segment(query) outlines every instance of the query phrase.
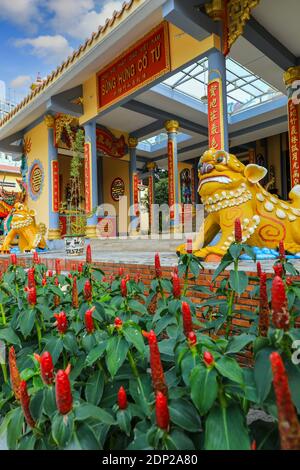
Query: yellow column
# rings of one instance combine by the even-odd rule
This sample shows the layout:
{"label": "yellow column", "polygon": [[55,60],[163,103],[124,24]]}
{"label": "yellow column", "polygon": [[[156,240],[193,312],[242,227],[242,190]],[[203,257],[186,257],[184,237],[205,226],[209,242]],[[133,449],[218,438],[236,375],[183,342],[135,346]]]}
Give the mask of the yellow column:
{"label": "yellow column", "polygon": [[55,120],[53,116],[49,114],[45,116],[44,121],[48,129],[48,163],[49,185],[49,219],[48,240],[57,240],[61,238],[61,231],[59,225],[59,172],[57,154],[57,149],[54,144],[54,132]]}
{"label": "yellow column", "polygon": [[169,189],[169,197],[170,219],[170,226],[171,232],[177,232],[181,231],[180,222],[179,196],[178,173],[178,164],[177,141],[177,135],[179,127],[179,122],[175,120],[169,120],[165,122],[165,127],[167,131],[168,135],[168,167]]}
{"label": "yellow column", "polygon": [[288,93],[288,114],[289,136],[289,149],[290,161],[291,183],[291,187],[300,184],[300,95],[299,91],[300,77],[300,66],[296,66],[288,69],[284,75],[284,80]]}

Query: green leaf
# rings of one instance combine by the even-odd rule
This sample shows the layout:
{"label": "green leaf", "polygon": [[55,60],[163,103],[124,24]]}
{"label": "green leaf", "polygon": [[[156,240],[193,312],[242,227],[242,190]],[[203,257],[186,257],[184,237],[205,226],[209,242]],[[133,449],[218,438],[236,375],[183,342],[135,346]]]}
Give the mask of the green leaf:
{"label": "green leaf", "polygon": [[110,425],[114,425],[115,421],[112,415],[107,411],[94,405],[85,403],[81,403],[79,407],[75,408],[75,419],[78,421],[85,421],[89,419],[91,419]]}
{"label": "green leaf", "polygon": [[30,334],[34,326],[35,321],[36,313],[35,309],[30,309],[26,311],[23,311],[19,316],[19,326],[22,333],[25,338]]}
{"label": "green leaf", "polygon": [[197,411],[191,403],[184,399],[178,399],[176,400],[171,400],[169,404],[169,409],[171,421],[178,426],[189,432],[200,432],[201,428],[201,421]]}
{"label": "green leaf", "polygon": [[53,362],[54,366],[55,365],[59,358],[63,350],[63,341],[61,337],[52,337],[49,341],[48,340],[44,349],[44,352],[47,351],[51,354]]}
{"label": "green leaf", "polygon": [[245,421],[244,415],[238,405],[230,405],[227,407],[216,406],[211,409],[207,418],[205,428],[205,442],[204,446],[205,450],[250,450],[250,441]]}
{"label": "green leaf", "polygon": [[98,359],[102,357],[105,351],[107,346],[107,343],[108,342],[104,341],[103,342],[90,351],[86,358],[86,365],[88,366],[92,366]]}
{"label": "green leaf", "polygon": [[233,260],[232,256],[228,253],[226,253],[221,262],[217,268],[214,272],[213,276],[212,281],[216,280],[216,279],[228,266],[232,264]]}
{"label": "green leaf", "polygon": [[41,420],[40,419],[42,415],[43,406],[44,394],[44,390],[40,390],[32,396],[30,402],[30,408],[31,414],[35,421]]}
{"label": "green leaf", "polygon": [[288,361],[285,365],[287,372],[289,385],[292,397],[292,399],[297,409],[299,415],[300,413],[300,392],[299,394],[300,386],[300,368]]}
{"label": "green leaf", "polygon": [[118,410],[117,415],[117,421],[118,425],[121,430],[121,431],[125,432],[127,436],[130,436],[131,428],[131,417],[130,412],[126,409],[124,410]]}
{"label": "green leaf", "polygon": [[257,389],[258,399],[259,399],[259,403],[263,403],[269,394],[271,388],[272,378],[272,373],[270,361],[270,354],[275,350],[271,348],[264,348],[259,351],[255,358],[254,371],[254,376]]}
{"label": "green leaf", "polygon": [[102,448],[94,433],[92,428],[86,423],[81,423],[76,429],[74,433],[71,441],[66,450],[102,450]]}
{"label": "green leaf", "polygon": [[129,383],[129,392],[133,399],[140,407],[143,411],[145,415],[150,416],[149,398],[152,392],[151,378],[147,375],[148,376],[143,376],[138,380],[132,379]]}
{"label": "green leaf", "polygon": [[231,339],[228,345],[226,350],[226,354],[231,354],[239,352],[242,350],[250,343],[255,339],[254,335],[245,334],[234,336]]}
{"label": "green leaf", "polygon": [[217,397],[218,393],[217,373],[215,369],[210,369],[201,365],[194,368],[190,378],[191,393],[191,397],[193,402],[198,409],[201,416],[205,415],[212,407]]}
{"label": "green leaf", "polygon": [[103,392],[104,386],[104,375],[102,371],[98,370],[93,375],[89,377],[85,388],[85,395],[87,402],[91,403],[94,405],[98,405],[101,400]]}
{"label": "green leaf", "polygon": [[74,422],[72,414],[64,415],[57,413],[53,418],[51,427],[52,437],[58,447],[63,448],[69,443],[71,439],[74,426]]}
{"label": "green leaf", "polygon": [[179,430],[176,429],[166,436],[165,440],[165,444],[168,450],[195,450],[195,448],[194,444],[190,438],[183,432]]}
{"label": "green leaf", "polygon": [[242,246],[239,244],[233,243],[229,248],[229,252],[233,259],[237,260],[241,254],[242,250]]}
{"label": "green leaf", "polygon": [[17,443],[20,438],[22,435],[22,429],[24,421],[24,416],[21,407],[17,407],[12,413],[7,428],[7,445],[10,450],[12,450],[16,449]]}
{"label": "green leaf", "polygon": [[9,328],[5,328],[0,330],[0,339],[3,340],[8,344],[16,345],[21,346],[21,342],[19,338],[12,328],[10,326]]}
{"label": "green leaf", "polygon": [[215,362],[215,366],[219,373],[225,377],[237,383],[242,384],[244,383],[243,374],[242,370],[236,360],[232,358],[225,356],[223,356]]}
{"label": "green leaf", "polygon": [[77,341],[75,336],[73,333],[69,332],[67,332],[63,337],[63,344],[66,350],[73,354],[73,355],[77,353],[78,349]]}
{"label": "green leaf", "polygon": [[131,310],[135,312],[141,313],[143,315],[147,315],[147,313],[148,313],[146,308],[145,305],[144,305],[139,302],[135,300],[129,300],[128,305]]}
{"label": "green leaf", "polygon": [[106,353],[106,363],[109,371],[112,377],[114,377],[126,358],[127,353],[129,349],[129,346],[126,340],[122,336],[118,335],[119,336],[114,336],[109,339],[107,344]]}
{"label": "green leaf", "polygon": [[47,387],[45,388],[44,389],[44,393],[43,404],[44,412],[50,417],[51,417],[56,413],[57,409],[56,405],[55,392],[55,388],[53,387]]}
{"label": "green leaf", "polygon": [[133,344],[138,351],[143,355],[144,355],[145,351],[145,345],[143,337],[139,328],[139,327],[132,326],[124,324],[122,331],[129,345]]}
{"label": "green leaf", "polygon": [[242,271],[230,271],[230,275],[229,282],[231,288],[239,295],[240,295],[244,292],[248,285],[248,277],[246,273]]}

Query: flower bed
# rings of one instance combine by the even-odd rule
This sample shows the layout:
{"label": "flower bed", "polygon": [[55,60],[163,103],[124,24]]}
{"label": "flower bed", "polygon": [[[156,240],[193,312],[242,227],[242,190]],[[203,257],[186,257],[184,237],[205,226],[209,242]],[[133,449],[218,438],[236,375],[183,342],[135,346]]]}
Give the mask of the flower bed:
{"label": "flower bed", "polygon": [[[137,274],[131,279],[122,267],[115,276],[105,277],[103,272],[92,264],[91,251],[88,247],[86,263],[66,275],[62,274],[59,259],[55,264],[55,271],[50,273],[35,253],[29,271],[20,266],[15,255],[11,255],[10,265],[0,280],[0,339],[6,344],[9,367],[2,363],[0,406],[1,421],[0,434],[5,433],[9,449],[167,449],[193,450],[208,449],[300,449],[300,427],[297,414],[300,410],[300,371],[297,352],[293,350],[293,342],[300,339],[300,332],[296,323],[299,312],[300,285],[286,275],[296,273],[281,249],[281,258],[276,264],[273,282],[258,270],[259,290],[255,287],[252,294],[259,299],[259,312],[248,311],[248,324],[240,325],[233,321],[238,314],[239,297],[247,290],[251,278],[237,269],[239,258],[244,251],[253,256],[252,250],[237,239],[230,247],[213,277],[217,288],[194,285],[195,292],[206,296],[199,305],[191,301],[189,288],[191,277],[197,279],[201,272],[201,264],[191,253],[182,256],[176,269],[167,278],[163,277],[158,255],[155,260],[155,273],[150,285],[146,287]],[[266,411],[273,419],[270,423],[258,420],[247,425],[247,414],[254,409]],[[251,355],[251,364],[241,368],[240,355]],[[233,268],[226,277],[222,271],[233,263]]]}

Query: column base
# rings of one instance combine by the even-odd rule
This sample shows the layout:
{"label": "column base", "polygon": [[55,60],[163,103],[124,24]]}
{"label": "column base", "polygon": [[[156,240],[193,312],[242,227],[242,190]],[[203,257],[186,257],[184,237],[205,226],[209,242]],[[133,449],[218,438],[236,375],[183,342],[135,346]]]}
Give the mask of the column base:
{"label": "column base", "polygon": [[93,239],[94,239],[98,238],[97,233],[97,227],[96,225],[92,225],[90,226],[86,226],[86,238]]}
{"label": "column base", "polygon": [[180,224],[181,225],[171,226],[170,229],[170,233],[173,234],[182,234],[183,230],[183,226]]}
{"label": "column base", "polygon": [[60,240],[61,238],[61,230],[59,229],[49,229],[48,232],[48,240]]}

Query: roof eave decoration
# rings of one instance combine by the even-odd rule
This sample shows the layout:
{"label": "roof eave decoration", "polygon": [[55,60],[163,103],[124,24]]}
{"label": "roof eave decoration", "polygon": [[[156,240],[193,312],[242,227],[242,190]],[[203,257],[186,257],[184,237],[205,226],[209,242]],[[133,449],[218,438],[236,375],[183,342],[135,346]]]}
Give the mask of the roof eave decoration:
{"label": "roof eave decoration", "polygon": [[59,66],[38,86],[28,95],[8,114],[0,121],[0,128],[4,126],[9,121],[46,89],[64,73],[76,62],[80,59],[94,46],[101,40],[103,35],[108,32],[108,30],[113,28],[116,20],[122,19],[122,16],[129,12],[135,4],[141,2],[141,0],[131,0],[124,2],[120,11],[114,11],[111,19],[107,19],[104,26],[100,26],[97,32],[92,33],[91,37],[84,42],[80,47]]}
{"label": "roof eave decoration", "polygon": [[206,13],[215,21],[222,21],[224,28],[224,38],[223,51],[225,56],[229,53],[232,46],[239,37],[243,34],[246,23],[250,18],[252,10],[260,3],[260,0],[212,0],[211,3],[207,3],[205,6]]}

